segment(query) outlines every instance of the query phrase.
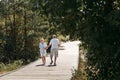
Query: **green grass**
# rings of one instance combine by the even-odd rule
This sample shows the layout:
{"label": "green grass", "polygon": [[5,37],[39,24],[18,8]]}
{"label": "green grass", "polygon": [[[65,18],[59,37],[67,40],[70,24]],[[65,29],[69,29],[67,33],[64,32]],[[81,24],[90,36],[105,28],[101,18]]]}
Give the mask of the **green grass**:
{"label": "green grass", "polygon": [[14,61],[14,63],[7,64],[1,63],[0,64],[0,74],[14,70],[21,67],[23,62],[20,60],[16,60],[18,61]]}

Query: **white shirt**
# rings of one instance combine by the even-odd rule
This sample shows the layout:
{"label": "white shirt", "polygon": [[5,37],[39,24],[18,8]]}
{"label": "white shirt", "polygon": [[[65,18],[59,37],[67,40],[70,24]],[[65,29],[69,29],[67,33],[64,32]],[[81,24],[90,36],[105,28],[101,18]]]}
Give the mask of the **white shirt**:
{"label": "white shirt", "polygon": [[45,50],[43,49],[47,47],[47,44],[45,43],[39,43],[39,46],[40,50]]}
{"label": "white shirt", "polygon": [[51,48],[52,49],[58,49],[59,45],[59,40],[57,38],[53,38],[53,40],[52,38],[50,42]]}

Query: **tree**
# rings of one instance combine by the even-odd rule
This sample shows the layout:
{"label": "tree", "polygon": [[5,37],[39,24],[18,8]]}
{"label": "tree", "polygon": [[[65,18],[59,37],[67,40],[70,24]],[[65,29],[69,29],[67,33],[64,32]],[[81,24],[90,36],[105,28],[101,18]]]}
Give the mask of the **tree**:
{"label": "tree", "polygon": [[[25,0],[27,1],[21,0],[1,0],[0,3],[0,29],[0,61],[3,63],[10,63],[15,61],[16,60],[21,60],[25,63],[31,62],[32,61],[38,58],[39,58],[39,47],[38,49],[39,38],[44,36],[46,39],[51,37],[48,35],[51,34],[56,30],[57,33],[57,31],[54,27],[54,25],[49,24],[49,23],[46,16],[43,13],[43,8],[39,5],[37,1],[41,1],[39,0]],[[42,5],[44,4],[44,0],[42,3],[43,3]]]}
{"label": "tree", "polygon": [[119,37],[120,33],[120,27],[119,29],[120,24],[119,19],[120,21],[119,14],[120,16],[119,8],[120,10],[119,4],[120,2],[117,0],[56,0],[51,0],[49,1],[47,0],[45,6],[44,5],[45,9],[44,8],[45,13],[48,17],[49,21],[55,21],[53,22],[60,26],[59,27],[63,33],[68,34],[74,39],[77,37],[78,38],[82,41],[83,46],[87,49],[88,67],[87,72],[89,76],[89,80],[111,80],[109,79],[115,80],[119,80],[120,78],[120,77],[118,77],[120,73],[120,71],[117,71],[120,69],[118,65],[120,65],[120,58],[119,60],[120,54],[120,41]]}

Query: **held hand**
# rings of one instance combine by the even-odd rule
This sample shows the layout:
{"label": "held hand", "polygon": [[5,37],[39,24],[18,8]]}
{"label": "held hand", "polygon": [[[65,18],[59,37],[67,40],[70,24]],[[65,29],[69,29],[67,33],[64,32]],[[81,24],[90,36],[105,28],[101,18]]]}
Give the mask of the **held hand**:
{"label": "held hand", "polygon": [[47,50],[49,48],[45,47],[44,50]]}
{"label": "held hand", "polygon": [[42,50],[46,50],[46,48],[42,48]]}

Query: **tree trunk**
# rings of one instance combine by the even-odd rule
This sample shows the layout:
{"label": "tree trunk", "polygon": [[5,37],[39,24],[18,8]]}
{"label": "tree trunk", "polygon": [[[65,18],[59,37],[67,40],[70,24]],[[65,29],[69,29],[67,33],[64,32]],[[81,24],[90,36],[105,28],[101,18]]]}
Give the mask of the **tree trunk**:
{"label": "tree trunk", "polygon": [[[16,17],[15,19],[16,16],[14,11],[13,18],[13,33],[12,31],[13,35],[13,45],[14,53],[16,53]],[[15,5],[13,9],[15,10]]]}
{"label": "tree trunk", "polygon": [[26,16],[26,11],[24,11],[24,27],[25,25],[24,31],[24,35],[25,39],[24,37],[25,41],[24,46],[25,52],[26,54],[27,48],[27,32],[26,25],[27,21]]}

